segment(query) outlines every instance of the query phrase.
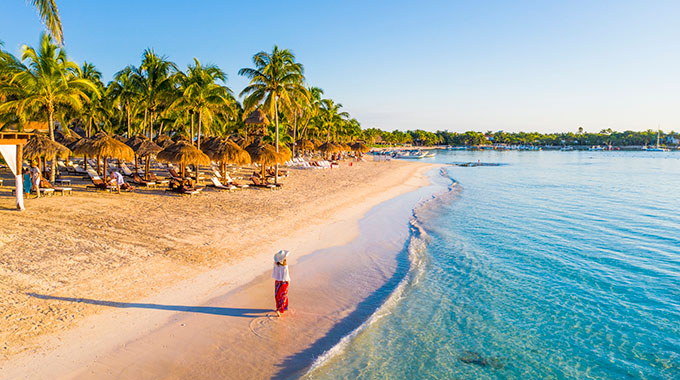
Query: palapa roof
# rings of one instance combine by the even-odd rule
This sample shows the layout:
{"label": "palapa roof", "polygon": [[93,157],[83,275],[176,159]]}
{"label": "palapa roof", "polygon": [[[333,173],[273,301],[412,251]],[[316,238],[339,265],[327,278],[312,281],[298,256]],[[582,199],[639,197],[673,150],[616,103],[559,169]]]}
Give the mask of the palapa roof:
{"label": "palapa roof", "polygon": [[57,142],[65,146],[66,146],[76,141],[81,137],[75,133],[70,133],[69,134],[68,129],[66,133],[58,130],[55,130],[54,133],[56,142]]}
{"label": "palapa roof", "polygon": [[233,142],[225,138],[215,138],[206,153],[213,160],[227,163],[231,163],[239,165],[243,165],[251,163],[251,157],[248,152]]}
{"label": "palapa roof", "polygon": [[308,150],[314,150],[316,146],[315,145],[312,141],[304,139],[300,139],[296,144],[296,145],[299,149]]}
{"label": "palapa roof", "polygon": [[180,141],[168,146],[156,155],[157,159],[161,161],[182,164],[188,164],[209,165],[211,160],[207,155],[186,141]]}
{"label": "palapa roof", "polygon": [[114,138],[103,132],[100,132],[88,141],[82,144],[74,150],[74,153],[81,155],[84,154],[95,156],[114,157],[125,160],[132,160],[134,157],[134,152],[130,147]]}
{"label": "palapa roof", "polygon": [[163,148],[165,148],[175,143],[174,142],[169,136],[163,135],[161,135],[157,137],[154,141],[156,144]]}
{"label": "palapa roof", "polygon": [[327,142],[317,147],[317,150],[327,153],[332,153],[337,152],[341,150],[341,148],[334,144],[330,142]]}
{"label": "palapa roof", "polygon": [[282,164],[288,160],[288,156],[283,152],[276,152],[276,148],[270,144],[252,144],[245,149],[250,155],[252,161],[259,164],[268,166],[277,164]]}
{"label": "palapa roof", "polygon": [[129,146],[131,148],[136,151],[136,150],[143,141],[148,140],[145,136],[141,136],[137,135],[139,136],[134,136],[130,138],[125,141],[125,144]]}
{"label": "palapa roof", "polygon": [[29,160],[35,160],[44,156],[48,157],[59,156],[63,157],[68,155],[70,151],[67,147],[59,143],[53,141],[45,135],[35,134],[28,140],[23,149],[23,158]]}
{"label": "palapa roof", "polygon": [[251,112],[245,120],[246,125],[247,124],[256,125],[266,125],[270,124],[270,122],[264,113],[261,109],[256,109],[252,112]]}
{"label": "palapa roof", "polygon": [[84,137],[81,138],[67,145],[68,148],[76,155],[81,155],[77,152],[77,148],[84,144],[88,143],[91,139]]}
{"label": "palapa roof", "polygon": [[134,148],[135,151],[138,156],[143,157],[151,155],[156,155],[164,149],[153,142],[147,139],[148,140],[144,140]]}
{"label": "palapa roof", "polygon": [[368,146],[360,142],[356,142],[352,144],[351,145],[352,150],[357,151],[355,152],[365,153],[369,151],[370,149]]}

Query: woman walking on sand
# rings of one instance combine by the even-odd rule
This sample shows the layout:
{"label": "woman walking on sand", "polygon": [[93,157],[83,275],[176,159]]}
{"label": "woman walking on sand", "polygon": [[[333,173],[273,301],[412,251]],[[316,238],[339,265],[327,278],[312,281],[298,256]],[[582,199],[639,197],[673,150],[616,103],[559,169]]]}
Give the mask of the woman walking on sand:
{"label": "woman walking on sand", "polygon": [[282,250],[274,255],[274,266],[272,276],[275,280],[275,292],[276,310],[277,316],[281,316],[288,308],[288,288],[290,280],[289,272],[287,262],[287,258],[290,251]]}

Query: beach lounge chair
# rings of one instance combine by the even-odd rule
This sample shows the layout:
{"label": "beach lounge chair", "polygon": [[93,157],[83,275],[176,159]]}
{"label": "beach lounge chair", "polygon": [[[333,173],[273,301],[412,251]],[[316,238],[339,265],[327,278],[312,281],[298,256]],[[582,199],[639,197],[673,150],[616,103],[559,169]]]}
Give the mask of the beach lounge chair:
{"label": "beach lounge chair", "polygon": [[135,174],[133,174],[131,182],[135,184],[136,185],[148,187],[155,187],[156,183],[153,181],[147,181]]}
{"label": "beach lounge chair", "polygon": [[182,177],[178,174],[174,168],[168,168],[168,171],[172,178],[176,180],[180,180],[181,182]]}
{"label": "beach lounge chair", "polygon": [[228,172],[227,174],[226,172],[225,178],[227,185],[231,185],[241,189],[249,187],[249,185],[247,184],[242,184],[238,183],[232,179]]}
{"label": "beach lounge chair", "polygon": [[72,193],[72,188],[70,187],[57,187],[53,186],[50,182],[45,179],[41,179],[40,183],[41,191],[45,193],[51,195],[55,193],[53,192],[60,192],[63,197],[67,192],[70,196]]}
{"label": "beach lounge chair", "polygon": [[112,186],[106,183],[95,173],[95,175],[90,175],[90,179],[92,183],[92,185],[87,185],[86,188],[87,189],[102,190],[111,192],[114,188],[114,186]]}
{"label": "beach lounge chair", "polygon": [[[257,187],[268,188],[273,189],[277,188],[277,185],[268,183],[260,180],[257,176],[253,176],[250,178],[253,183],[254,186]],[[282,184],[279,184],[279,188],[280,186]]]}
{"label": "beach lounge chair", "polygon": [[148,172],[149,176],[150,179],[158,184],[169,184],[170,180],[166,179],[162,179],[156,176],[156,174],[152,172]]}
{"label": "beach lounge chair", "polygon": [[124,175],[129,176],[127,177],[132,177],[134,174],[125,163],[122,163],[121,166],[121,170],[123,171]]}
{"label": "beach lounge chair", "polygon": [[212,183],[212,185],[207,185],[218,189],[231,191],[237,189],[237,186],[227,185],[226,186],[221,183],[217,177],[213,176],[210,179]]}

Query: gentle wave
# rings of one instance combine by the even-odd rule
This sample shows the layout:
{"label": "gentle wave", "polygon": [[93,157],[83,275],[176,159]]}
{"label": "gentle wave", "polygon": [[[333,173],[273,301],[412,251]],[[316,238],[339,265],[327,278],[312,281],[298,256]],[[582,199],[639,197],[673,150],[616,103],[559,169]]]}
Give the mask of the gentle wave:
{"label": "gentle wave", "polygon": [[392,313],[401,300],[405,290],[410,286],[417,285],[424,274],[427,260],[426,251],[429,237],[418,221],[418,215],[420,211],[428,207],[436,207],[437,203],[446,201],[446,195],[455,195],[457,182],[442,168],[438,174],[451,181],[446,190],[432,194],[431,198],[423,200],[414,207],[413,215],[409,223],[409,236],[406,246],[409,262],[409,268],[404,277],[386,299],[367,320],[358,327],[340,339],[338,343],[316,358],[303,378],[313,379],[313,373],[324,365],[330,360],[343,352],[356,336],[386,316]]}

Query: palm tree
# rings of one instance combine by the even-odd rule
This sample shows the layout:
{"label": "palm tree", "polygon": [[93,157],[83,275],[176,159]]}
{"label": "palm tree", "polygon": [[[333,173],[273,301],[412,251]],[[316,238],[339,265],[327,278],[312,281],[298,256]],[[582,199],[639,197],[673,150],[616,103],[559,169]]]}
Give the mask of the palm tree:
{"label": "palm tree", "polygon": [[160,112],[160,107],[165,103],[169,104],[168,99],[172,94],[175,89],[175,74],[179,71],[176,64],[170,61],[164,56],[160,56],[156,55],[153,49],[146,49],[143,54],[142,64],[135,72],[136,80],[140,83],[141,95],[141,99],[145,106],[144,125],[144,129],[149,128],[148,133],[149,137],[152,137],[155,118]]}
{"label": "palm tree", "polygon": [[95,120],[95,114],[101,115],[102,100],[98,94],[103,94],[105,91],[101,72],[97,70],[95,66],[87,62],[84,62],[82,67],[78,73],[78,77],[82,79],[87,80],[93,83],[97,90],[98,91],[92,91],[86,90],[85,92],[89,98],[91,100],[83,105],[82,113],[87,120],[87,125],[86,130],[87,138],[92,136],[93,123]]}
{"label": "palm tree", "polygon": [[193,142],[193,114],[198,115],[197,147],[200,149],[201,136],[203,128],[204,120],[210,125],[216,115],[222,113],[233,113],[232,102],[233,98],[231,91],[228,87],[215,83],[218,81],[226,82],[226,74],[215,65],[210,65],[202,66],[198,60],[194,57],[194,65],[189,65],[187,73],[179,75],[180,89],[182,95],[172,104],[170,108],[182,108],[189,111],[192,119],[192,126],[191,139]]}
{"label": "palm tree", "polygon": [[331,134],[338,128],[345,118],[349,118],[349,114],[346,112],[341,112],[342,104],[336,103],[330,99],[322,99],[319,115],[321,126],[326,132],[326,141],[329,142]]}
{"label": "palm tree", "polygon": [[[27,65],[22,65],[22,69],[14,74],[8,85],[0,87],[0,92],[14,99],[6,102],[0,106],[0,111],[12,111],[19,115],[33,111],[46,112],[51,141],[54,141],[54,116],[56,107],[70,107],[75,110],[81,110],[84,102],[90,101],[87,90],[99,97],[99,90],[90,80],[81,78],[80,69],[76,64],[68,60],[65,51],[52,43],[47,35],[43,33],[39,50],[26,46],[22,46],[22,62],[27,61]],[[52,160],[52,169],[51,180],[54,180],[56,163]]]}
{"label": "palm tree", "polygon": [[115,105],[124,111],[127,125],[127,138],[132,137],[132,117],[136,110],[141,96],[141,84],[138,77],[135,74],[137,70],[134,66],[129,65],[114,75],[114,80],[109,85],[107,89],[107,95],[113,99]]}
{"label": "palm tree", "polygon": [[[284,107],[290,107],[293,97],[305,92],[304,81],[304,69],[302,64],[295,62],[295,55],[287,49],[280,50],[278,46],[274,46],[273,51],[269,53],[262,51],[253,56],[253,62],[256,68],[243,68],[239,70],[238,74],[250,78],[250,84],[239,94],[246,97],[244,101],[244,115],[248,114],[262,103],[265,111],[275,119],[275,146],[277,153],[279,149],[279,102]],[[278,163],[275,172],[275,182],[278,182]]]}
{"label": "palm tree", "polygon": [[31,5],[36,8],[52,39],[56,41],[60,46],[64,44],[63,32],[59,14],[55,0],[30,0]]}

